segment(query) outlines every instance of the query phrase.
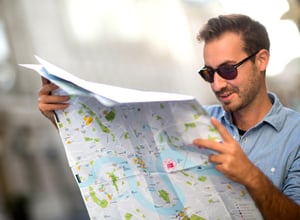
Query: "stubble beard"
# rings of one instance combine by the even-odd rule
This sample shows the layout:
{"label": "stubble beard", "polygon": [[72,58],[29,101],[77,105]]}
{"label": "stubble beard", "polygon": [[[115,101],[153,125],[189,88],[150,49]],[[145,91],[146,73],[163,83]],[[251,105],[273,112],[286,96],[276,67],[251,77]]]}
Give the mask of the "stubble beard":
{"label": "stubble beard", "polygon": [[231,93],[236,95],[235,99],[224,102],[221,103],[224,110],[231,113],[233,112],[237,112],[247,108],[247,106],[251,105],[256,98],[259,94],[260,88],[260,83],[257,77],[254,76],[254,72],[252,76],[252,78],[250,78],[249,82],[246,87],[244,87],[241,91],[241,89],[237,87],[225,88],[224,91],[230,91]]}

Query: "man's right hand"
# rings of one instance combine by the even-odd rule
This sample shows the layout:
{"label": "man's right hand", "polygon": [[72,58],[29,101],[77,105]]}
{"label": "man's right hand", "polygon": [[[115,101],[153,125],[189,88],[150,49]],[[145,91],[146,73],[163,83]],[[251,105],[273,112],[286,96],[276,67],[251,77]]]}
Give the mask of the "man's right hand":
{"label": "man's right hand", "polygon": [[38,94],[38,107],[41,113],[47,118],[56,126],[56,124],[54,116],[54,110],[61,110],[66,108],[70,105],[67,103],[70,98],[69,96],[65,96],[53,95],[52,94],[53,91],[59,88],[59,87],[52,83],[48,80],[46,78],[42,77],[42,86]]}

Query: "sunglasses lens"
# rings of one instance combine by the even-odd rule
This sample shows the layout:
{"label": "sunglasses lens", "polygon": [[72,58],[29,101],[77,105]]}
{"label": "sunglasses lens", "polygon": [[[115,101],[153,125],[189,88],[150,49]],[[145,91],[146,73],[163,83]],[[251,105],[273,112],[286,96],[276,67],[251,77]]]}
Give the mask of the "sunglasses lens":
{"label": "sunglasses lens", "polygon": [[227,65],[222,65],[217,69],[215,70],[209,67],[203,67],[199,72],[199,73],[204,80],[210,83],[213,83],[214,79],[214,73],[216,72],[223,78],[227,80],[231,80],[236,78],[237,74],[237,69],[234,67],[236,66],[225,64]]}
{"label": "sunglasses lens", "polygon": [[227,80],[231,80],[235,78],[237,75],[237,70],[234,66],[230,65],[223,65],[218,68],[218,74],[223,78]]}
{"label": "sunglasses lens", "polygon": [[199,73],[204,80],[211,83],[213,82],[214,70],[211,69],[207,67],[202,68],[199,72]]}

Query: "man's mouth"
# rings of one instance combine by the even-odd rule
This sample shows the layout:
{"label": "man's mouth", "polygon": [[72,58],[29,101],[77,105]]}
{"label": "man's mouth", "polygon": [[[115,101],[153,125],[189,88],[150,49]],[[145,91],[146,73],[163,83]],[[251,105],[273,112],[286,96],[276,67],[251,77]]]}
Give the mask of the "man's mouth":
{"label": "man's mouth", "polygon": [[218,99],[222,102],[228,102],[230,99],[233,93],[231,92],[221,92],[223,93],[218,93],[217,95]]}

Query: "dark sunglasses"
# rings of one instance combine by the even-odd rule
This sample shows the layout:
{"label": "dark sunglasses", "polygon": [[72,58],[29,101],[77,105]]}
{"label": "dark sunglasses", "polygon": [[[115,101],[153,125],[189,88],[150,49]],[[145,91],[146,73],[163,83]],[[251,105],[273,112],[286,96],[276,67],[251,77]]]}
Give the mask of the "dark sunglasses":
{"label": "dark sunglasses", "polygon": [[227,80],[232,80],[236,78],[238,73],[237,70],[238,67],[256,55],[259,51],[259,50],[244,59],[238,63],[233,65],[229,64],[224,64],[220,65],[217,69],[210,68],[212,67],[205,66],[198,72],[204,80],[210,83],[213,83],[214,79],[214,73],[216,72],[223,78]]}

